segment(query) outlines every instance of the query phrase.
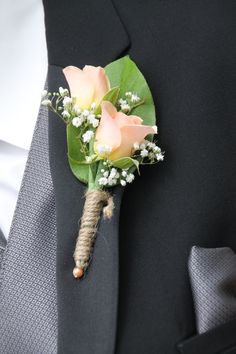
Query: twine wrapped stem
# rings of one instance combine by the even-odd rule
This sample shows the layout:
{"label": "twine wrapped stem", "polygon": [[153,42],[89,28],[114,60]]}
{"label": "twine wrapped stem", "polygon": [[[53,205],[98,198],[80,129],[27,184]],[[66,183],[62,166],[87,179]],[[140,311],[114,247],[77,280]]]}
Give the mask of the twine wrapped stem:
{"label": "twine wrapped stem", "polygon": [[98,223],[100,219],[101,215],[101,211],[103,210],[103,216],[106,218],[111,218],[113,214],[114,205],[112,197],[109,192],[101,190],[93,189],[88,189],[85,195],[85,202],[79,230],[75,248],[74,255],[75,267],[73,271],[74,278],[81,278],[89,264],[91,258],[97,231]]}

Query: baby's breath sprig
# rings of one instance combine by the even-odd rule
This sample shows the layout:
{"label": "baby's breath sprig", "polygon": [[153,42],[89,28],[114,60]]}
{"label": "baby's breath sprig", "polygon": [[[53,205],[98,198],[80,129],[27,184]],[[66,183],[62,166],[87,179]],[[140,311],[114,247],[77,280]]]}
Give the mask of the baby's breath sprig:
{"label": "baby's breath sprig", "polygon": [[85,157],[85,163],[90,164],[94,162],[94,157],[90,156],[89,145],[94,137],[96,128],[98,127],[101,116],[96,114],[95,113],[97,106],[95,102],[92,103],[89,108],[83,109],[76,104],[76,100],[70,97],[68,89],[60,87],[58,92],[48,92],[45,89],[42,94],[42,105],[46,106],[55,113],[67,124],[71,124],[78,129],[79,127],[77,139],[81,141],[81,151]]}
{"label": "baby's breath sprig", "polygon": [[103,162],[103,167],[101,170],[101,176],[98,181],[99,185],[103,187],[111,187],[115,185],[119,184],[124,187],[127,183],[131,183],[134,180],[135,176],[131,171],[130,173],[130,169],[125,169],[117,168],[113,167],[112,163],[113,162],[108,160]]}
{"label": "baby's breath sprig", "polygon": [[[79,127],[94,128],[98,127],[99,123],[100,115],[95,115],[96,106],[96,102],[92,103],[88,109],[83,109],[76,104],[76,100],[70,97],[68,89],[63,89],[65,88],[60,87],[58,92],[54,92],[52,93],[45,90],[42,93],[42,105],[46,106],[60,117],[66,124],[71,124],[77,128]],[[88,133],[85,138],[86,140],[89,135]]]}
{"label": "baby's breath sprig", "polygon": [[63,88],[59,86],[59,90],[60,91],[51,93],[46,90],[45,89],[42,93],[42,100],[41,104],[45,106],[46,106],[60,117],[66,124],[70,123],[71,113],[73,112],[71,112],[73,105],[73,100],[70,96],[69,98],[69,93],[68,89]]}
{"label": "baby's breath sprig", "polygon": [[161,149],[155,142],[151,142],[147,141],[141,144],[135,143],[133,147],[134,149],[134,154],[132,157],[138,160],[140,165],[154,164],[164,160],[164,151],[163,153]]}
{"label": "baby's breath sprig", "polygon": [[141,99],[137,94],[130,91],[127,91],[124,98],[120,98],[118,101],[118,110],[119,110],[124,113],[129,114],[130,114],[133,109],[143,104],[144,104],[144,100]]}
{"label": "baby's breath sprig", "polygon": [[[122,186],[126,186],[127,183],[131,183],[135,180],[135,176],[133,172],[133,168],[118,168],[113,166],[113,162],[108,159],[104,159],[103,164],[101,171],[101,175],[98,182],[101,187],[111,187],[119,184]],[[164,160],[164,152],[162,152],[160,147],[154,142],[145,141],[145,142],[140,144],[136,143],[133,146],[133,154],[130,158],[137,160],[139,165],[148,165],[157,163]]]}

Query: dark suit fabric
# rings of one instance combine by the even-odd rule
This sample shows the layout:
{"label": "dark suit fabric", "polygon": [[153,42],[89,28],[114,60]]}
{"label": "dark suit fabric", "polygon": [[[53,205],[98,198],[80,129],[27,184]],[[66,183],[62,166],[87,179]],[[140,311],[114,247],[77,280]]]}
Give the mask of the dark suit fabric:
{"label": "dark suit fabric", "polygon": [[193,303],[187,269],[188,256],[193,245],[204,247],[230,247],[236,252],[235,158],[236,146],[235,134],[236,96],[236,1],[210,0],[191,1],[175,0],[98,0],[60,1],[44,0],[49,60],[49,89],[66,85],[60,68],[70,65],[81,67],[87,64],[103,66],[128,53],[146,77],[152,91],[157,111],[157,123],[159,130],[159,144],[165,152],[165,161],[157,165],[142,168],[140,177],[136,176],[135,182],[125,188],[123,196],[119,188],[114,190],[117,200],[117,206],[114,220],[109,223],[102,222],[95,247],[95,254],[85,279],[78,283],[70,276],[73,265],[72,257],[78,220],[82,213],[84,186],[73,177],[67,163],[65,127],[56,117],[50,116],[49,135],[51,170],[56,196],[58,238],[57,259],[57,287],[59,322],[58,347],[59,353],[92,354],[195,354],[236,353],[236,320],[216,328],[202,335],[197,335]]}

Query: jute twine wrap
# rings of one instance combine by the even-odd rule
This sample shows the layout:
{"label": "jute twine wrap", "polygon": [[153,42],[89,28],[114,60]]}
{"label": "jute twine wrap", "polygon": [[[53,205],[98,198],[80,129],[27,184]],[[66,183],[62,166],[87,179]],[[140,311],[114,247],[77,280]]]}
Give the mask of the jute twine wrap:
{"label": "jute twine wrap", "polygon": [[74,254],[75,267],[73,271],[74,278],[81,278],[89,264],[91,257],[96,236],[97,228],[98,223],[100,219],[102,208],[103,210],[103,216],[106,218],[111,218],[113,214],[114,205],[113,198],[108,191],[96,190],[91,189],[86,191],[85,198],[85,202],[79,230],[78,237],[76,241],[76,245],[75,249]]}

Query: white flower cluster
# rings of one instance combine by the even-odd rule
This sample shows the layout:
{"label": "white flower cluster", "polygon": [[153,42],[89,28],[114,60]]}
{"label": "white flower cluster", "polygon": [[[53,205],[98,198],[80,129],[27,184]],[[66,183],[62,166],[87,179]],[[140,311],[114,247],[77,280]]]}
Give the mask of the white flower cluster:
{"label": "white flower cluster", "polygon": [[61,87],[59,87],[59,93],[62,97],[70,95],[69,94],[69,93],[68,89],[65,89]]}
{"label": "white flower cluster", "polygon": [[48,91],[46,89],[42,91],[41,96],[42,99],[46,97],[48,93]]}
{"label": "white flower cluster", "polygon": [[41,104],[44,106],[51,106],[51,100],[49,99],[44,98],[46,99],[42,100]]}
{"label": "white flower cluster", "polygon": [[118,101],[119,106],[122,112],[126,113],[130,111],[133,108],[131,107],[135,105],[142,100],[140,98],[137,94],[130,92],[132,91],[129,91],[125,93],[125,99],[121,98]]}
{"label": "white flower cluster", "polygon": [[125,95],[128,99],[129,98],[132,103],[136,103],[140,101],[140,97],[136,94],[131,92],[126,92]]}
{"label": "white flower cluster", "polygon": [[[128,183],[131,183],[134,179],[135,177],[133,173],[128,173],[128,171],[126,170],[118,169],[113,167],[110,169],[103,169],[101,170],[102,174],[102,177],[100,177],[98,183],[102,186],[113,186],[119,183],[123,186],[124,186]],[[106,167],[106,162],[104,164]]]}
{"label": "white flower cluster", "polygon": [[41,94],[41,98],[42,100],[41,104],[44,106],[51,106],[51,101],[48,97],[48,92],[47,90],[43,90]]}
{"label": "white flower cluster", "polygon": [[111,153],[112,149],[112,147],[106,144],[97,144],[97,145],[96,149],[100,156],[104,156],[103,155],[105,156],[110,153]]}
{"label": "white flower cluster", "polygon": [[89,143],[92,138],[93,138],[94,134],[95,133],[91,130],[87,130],[82,136],[84,144],[85,143]]}
{"label": "white flower cluster", "polygon": [[[52,104],[52,100],[55,97],[59,97],[57,98],[61,100],[64,96],[65,97],[69,95],[69,93],[68,89],[65,89],[61,87],[59,87],[59,92],[53,92],[53,94],[47,91],[48,90],[43,90],[41,95],[42,101],[42,105],[47,106],[51,106]],[[51,100],[49,97],[53,96]],[[68,96],[67,99],[70,99]]]}
{"label": "white flower cluster", "polygon": [[[88,128],[97,128],[99,124],[99,116],[95,116],[96,102],[92,103],[89,109],[82,110],[79,106],[75,104],[75,100],[69,96],[69,90],[64,88],[59,87],[59,92],[52,93],[46,91],[48,90],[43,90],[41,97],[42,97],[42,105],[46,106],[51,107],[55,106],[55,110],[60,111],[60,114],[67,123],[71,121],[74,126],[78,128],[84,123],[88,125]],[[57,100],[54,104],[53,100],[56,96]]]}
{"label": "white flower cluster", "polygon": [[139,154],[143,159],[146,158],[150,160],[150,163],[153,163],[157,161],[163,161],[164,159],[164,155],[159,147],[153,142],[148,142],[147,140],[147,142],[139,144],[138,143],[134,143],[133,147],[135,152],[139,151]]}
{"label": "white flower cluster", "polygon": [[72,98],[67,96],[62,96],[64,97],[62,102],[63,108],[63,109],[62,113],[61,113],[64,119],[69,119],[71,115],[72,104],[73,102]]}
{"label": "white flower cluster", "polygon": [[72,120],[72,124],[76,127],[78,128],[79,127],[84,123],[86,123],[90,125],[90,126],[94,128],[98,127],[99,123],[99,119],[96,116],[94,112],[96,105],[97,104],[93,103],[92,104],[90,108],[91,109],[87,109],[81,110],[79,106],[75,105],[73,108],[74,112],[76,115]]}
{"label": "white flower cluster", "polygon": [[127,100],[120,98],[118,101],[120,108],[122,112],[129,112],[131,108],[131,106],[129,105]]}

